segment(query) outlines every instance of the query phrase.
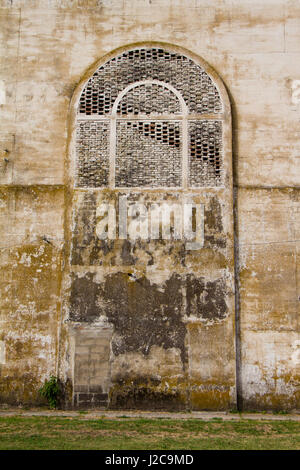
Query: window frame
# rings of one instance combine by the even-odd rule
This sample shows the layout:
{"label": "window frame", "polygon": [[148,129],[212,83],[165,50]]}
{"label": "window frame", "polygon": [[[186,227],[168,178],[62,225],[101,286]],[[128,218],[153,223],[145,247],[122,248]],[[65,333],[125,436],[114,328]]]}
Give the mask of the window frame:
{"label": "window frame", "polygon": [[[75,189],[86,190],[99,189],[99,190],[111,188],[119,189],[110,181],[108,186],[94,187],[79,187],[76,183],[76,164],[77,160],[76,149],[76,138],[77,122],[84,120],[107,120],[108,116],[96,116],[94,115],[84,116],[78,113],[79,103],[81,95],[89,80],[99,68],[105,65],[105,63],[124,53],[138,49],[151,48],[160,48],[172,53],[180,54],[193,61],[203,69],[208,75],[217,89],[221,100],[223,109],[220,113],[208,114],[203,114],[189,113],[186,122],[194,120],[200,121],[213,120],[222,122],[222,167],[223,173],[222,184],[218,186],[188,186],[188,171],[184,172],[183,186],[174,188],[178,191],[210,191],[221,190],[230,185],[230,193],[232,190],[232,138],[231,115],[231,107],[229,97],[224,84],[219,76],[211,66],[203,59],[197,55],[181,47],[165,43],[153,41],[149,41],[121,47],[112,51],[103,57],[90,67],[83,77],[73,95],[70,106],[69,115],[69,136],[67,148],[68,157],[65,168],[65,179],[69,185]],[[160,189],[171,190],[172,188],[164,186],[165,187],[145,187],[141,188],[129,187],[119,188],[128,191],[142,189],[145,191],[153,189],[156,190]],[[122,90],[119,95],[123,95],[128,87],[135,86],[138,81]],[[188,147],[189,143],[188,139],[183,137],[183,142]],[[175,120],[180,120],[180,115],[176,115]],[[162,81],[163,86],[171,86]],[[184,166],[188,169],[188,160]],[[177,94],[181,94],[176,90]]]}

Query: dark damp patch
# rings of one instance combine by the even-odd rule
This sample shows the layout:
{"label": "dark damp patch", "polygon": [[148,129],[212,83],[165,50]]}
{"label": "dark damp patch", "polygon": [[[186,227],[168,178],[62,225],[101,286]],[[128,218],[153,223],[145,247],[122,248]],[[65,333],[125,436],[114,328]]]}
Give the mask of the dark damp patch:
{"label": "dark damp patch", "polygon": [[150,251],[146,250],[146,252],[150,257],[150,259],[147,263],[148,266],[153,265],[154,265],[154,259],[153,255]]}
{"label": "dark damp patch", "polygon": [[94,273],[87,273],[82,277],[78,277],[73,274],[72,279],[70,301],[70,320],[74,321],[91,322],[95,320],[99,317],[99,309],[96,303],[100,290],[100,285],[94,282]]}
{"label": "dark damp patch", "polygon": [[[96,283],[94,279],[95,273],[88,273],[81,277],[73,274],[71,290],[70,307],[70,319],[74,321],[93,322],[101,315],[106,316],[109,322],[114,325],[115,332],[112,342],[112,350],[115,356],[131,352],[140,352],[147,357],[153,345],[166,349],[175,348],[180,349],[183,369],[187,362],[187,353],[185,343],[186,327],[182,320],[184,315],[193,316],[205,320],[221,320],[227,315],[226,294],[226,286],[224,280],[206,281],[202,278],[197,278],[192,274],[184,278],[175,273],[162,285],[152,284],[146,277],[136,278],[130,273],[115,273],[107,275],[104,282],[100,284]],[[183,300],[183,293],[186,289],[186,308]]]}
{"label": "dark damp patch", "polygon": [[183,397],[177,389],[161,390],[158,386],[158,384],[152,383],[152,379],[146,378],[143,382],[132,380],[127,383],[118,383],[113,386],[110,391],[109,404],[109,408],[114,409],[139,409],[162,410],[175,410],[186,408],[185,399],[187,397]]}
{"label": "dark damp patch", "polygon": [[137,258],[132,255],[132,247],[131,243],[127,240],[124,240],[122,244],[121,253],[121,257],[122,261],[125,266],[129,265],[133,265],[136,263],[137,259]]}
{"label": "dark damp patch", "polygon": [[112,343],[113,354],[118,355],[130,352],[140,352],[147,356],[152,346],[157,345],[165,349],[174,348],[180,348],[183,367],[188,359],[185,344],[186,328],[182,321],[183,300],[182,293],[182,281],[179,275],[173,274],[162,287],[152,284],[144,277],[133,280],[125,273],[115,273],[107,276],[101,290],[101,300],[105,314],[110,322],[114,325],[117,337]]}
{"label": "dark damp patch", "polygon": [[217,197],[213,196],[210,200],[209,204],[207,208],[205,208],[205,227],[206,231],[210,232],[217,232],[219,233],[223,231],[223,229],[221,207],[220,203]]}
{"label": "dark damp patch", "polygon": [[226,315],[228,310],[227,305],[225,300],[226,296],[226,286],[223,279],[219,279],[215,281],[209,281],[205,282],[205,280],[201,278],[197,278],[193,275],[188,275],[186,282],[186,294],[187,308],[186,312],[187,316],[195,316],[199,318],[210,320],[222,320]]}
{"label": "dark damp patch", "polygon": [[207,235],[205,238],[205,243],[206,243],[212,248],[219,248],[223,249],[226,248],[226,237],[218,238],[215,236],[214,235],[210,236]]}
{"label": "dark damp patch", "polygon": [[222,214],[221,206],[218,198],[214,196],[210,200],[208,205],[205,209],[205,221],[204,230],[205,238],[204,242],[206,247],[207,246],[214,249],[221,249],[226,248],[226,239],[225,235],[223,231]]}
{"label": "dark damp patch", "polygon": [[186,267],[186,250],[185,245],[186,244],[182,243],[178,251],[178,259],[180,260],[180,264],[184,267]]}

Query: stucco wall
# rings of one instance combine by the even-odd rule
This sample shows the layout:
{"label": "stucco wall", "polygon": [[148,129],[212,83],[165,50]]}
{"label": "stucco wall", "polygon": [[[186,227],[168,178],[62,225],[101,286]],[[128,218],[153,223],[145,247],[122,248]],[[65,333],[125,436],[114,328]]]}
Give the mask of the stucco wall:
{"label": "stucco wall", "polygon": [[37,390],[47,376],[58,373],[66,381],[72,368],[61,308],[61,276],[65,251],[64,241],[69,197],[64,168],[68,147],[68,111],[74,90],[90,66],[114,48],[141,41],[161,41],[184,47],[206,60],[224,81],[231,99],[233,122],[233,158],[235,198],[237,305],[237,378],[239,397],[247,408],[299,408],[299,295],[299,210],[300,102],[296,80],[300,80],[300,7],[297,1],[273,0],[261,1],[145,0],[75,0],[0,1],[1,66],[1,86],[7,97],[0,106],[1,262],[1,281],[0,338],[3,342],[0,388],[2,402],[35,402],[39,400]]}

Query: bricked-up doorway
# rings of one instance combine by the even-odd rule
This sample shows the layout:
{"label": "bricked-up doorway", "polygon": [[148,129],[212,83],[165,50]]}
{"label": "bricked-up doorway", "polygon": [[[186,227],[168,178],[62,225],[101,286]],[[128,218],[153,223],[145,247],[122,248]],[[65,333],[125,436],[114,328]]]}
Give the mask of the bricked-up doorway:
{"label": "bricked-up doorway", "polygon": [[232,171],[230,104],[225,88],[217,74],[201,59],[190,52],[178,47],[159,43],[143,43],[119,49],[106,56],[85,76],[74,95],[71,108],[68,184],[70,195],[67,213],[66,297],[66,315],[70,345],[66,351],[73,391],[73,405],[78,407],[107,406],[114,408],[187,409],[226,409],[235,405],[234,288]]}

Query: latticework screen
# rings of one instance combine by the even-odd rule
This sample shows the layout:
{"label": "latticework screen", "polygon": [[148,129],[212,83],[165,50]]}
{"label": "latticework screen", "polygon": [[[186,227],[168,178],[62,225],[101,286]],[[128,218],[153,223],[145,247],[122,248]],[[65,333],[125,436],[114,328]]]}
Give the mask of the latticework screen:
{"label": "latticework screen", "polygon": [[[124,53],[108,61],[98,69],[88,81],[81,95],[78,111],[77,136],[77,187],[105,187],[112,184],[116,187],[154,187],[181,188],[183,183],[184,160],[188,166],[186,170],[188,187],[211,187],[223,185],[222,138],[222,104],[218,90],[210,76],[196,63],[183,55],[156,48],[139,48]],[[114,174],[109,175],[113,168]],[[112,158],[114,163],[110,165]]]}

